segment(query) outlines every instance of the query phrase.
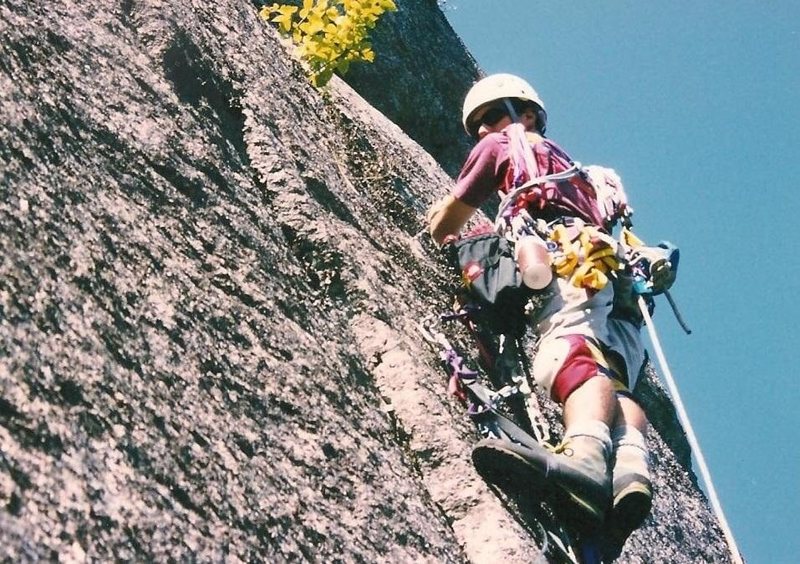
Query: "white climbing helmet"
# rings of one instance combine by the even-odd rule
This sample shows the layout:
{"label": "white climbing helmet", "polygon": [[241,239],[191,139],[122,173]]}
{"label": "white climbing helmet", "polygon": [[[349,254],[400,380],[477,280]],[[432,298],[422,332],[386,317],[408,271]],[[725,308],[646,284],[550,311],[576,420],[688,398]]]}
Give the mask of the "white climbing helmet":
{"label": "white climbing helmet", "polygon": [[546,113],[544,104],[535,90],[527,81],[515,75],[504,73],[499,73],[488,76],[475,83],[466,95],[463,106],[462,123],[466,132],[471,135],[470,127],[473,116],[478,109],[488,103],[506,98],[517,99],[533,102],[539,107],[537,127],[543,132],[546,125]]}

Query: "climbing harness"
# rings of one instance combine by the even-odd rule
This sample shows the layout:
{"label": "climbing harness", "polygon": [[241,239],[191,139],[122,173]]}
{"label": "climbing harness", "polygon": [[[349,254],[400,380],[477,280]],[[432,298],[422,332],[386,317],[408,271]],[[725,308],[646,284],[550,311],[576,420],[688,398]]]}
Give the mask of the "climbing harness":
{"label": "climbing harness", "polygon": [[621,270],[625,259],[621,256],[622,248],[614,238],[597,227],[587,224],[579,218],[564,218],[547,223],[542,220],[533,220],[528,212],[523,209],[512,216],[505,231],[506,236],[519,244],[527,237],[534,237],[545,245],[550,257],[550,264],[555,274],[568,279],[573,286],[593,290],[601,290],[609,283],[609,274]]}

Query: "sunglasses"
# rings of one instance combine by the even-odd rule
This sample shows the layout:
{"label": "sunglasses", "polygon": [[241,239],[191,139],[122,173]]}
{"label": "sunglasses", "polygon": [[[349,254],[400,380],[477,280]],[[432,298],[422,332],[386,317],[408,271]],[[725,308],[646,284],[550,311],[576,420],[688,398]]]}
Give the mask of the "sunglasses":
{"label": "sunglasses", "polygon": [[473,138],[478,138],[478,131],[481,125],[493,126],[497,123],[504,117],[510,115],[506,108],[499,106],[493,106],[487,110],[477,119],[473,121],[470,129],[470,133]]}

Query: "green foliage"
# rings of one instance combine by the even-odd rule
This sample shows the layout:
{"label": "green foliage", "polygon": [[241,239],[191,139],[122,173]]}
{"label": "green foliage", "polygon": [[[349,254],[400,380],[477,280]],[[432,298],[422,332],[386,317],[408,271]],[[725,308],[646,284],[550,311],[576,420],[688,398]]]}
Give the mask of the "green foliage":
{"label": "green foliage", "polygon": [[312,83],[316,86],[324,86],[335,72],[346,73],[352,62],[373,62],[375,54],[369,41],[369,31],[374,28],[379,18],[387,11],[396,11],[394,0],[303,0],[302,7],[276,4],[262,8],[260,15],[266,20],[276,23],[284,35],[291,36],[300,57],[309,65]]}

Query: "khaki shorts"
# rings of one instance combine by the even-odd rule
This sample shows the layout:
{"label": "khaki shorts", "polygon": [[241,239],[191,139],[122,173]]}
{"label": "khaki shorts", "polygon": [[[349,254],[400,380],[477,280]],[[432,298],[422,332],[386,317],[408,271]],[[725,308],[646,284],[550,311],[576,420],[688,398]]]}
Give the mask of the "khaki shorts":
{"label": "khaki shorts", "polygon": [[540,335],[533,358],[532,369],[534,380],[555,400],[563,403],[570,393],[591,377],[598,375],[606,375],[614,380],[615,388],[621,393],[630,394],[645,358],[639,331],[633,324],[617,319],[609,319],[613,300],[613,290],[610,284],[601,291],[593,292],[572,286],[567,279],[555,278],[547,290],[553,295],[532,321],[535,331]]}

